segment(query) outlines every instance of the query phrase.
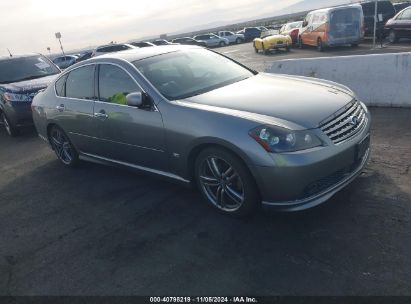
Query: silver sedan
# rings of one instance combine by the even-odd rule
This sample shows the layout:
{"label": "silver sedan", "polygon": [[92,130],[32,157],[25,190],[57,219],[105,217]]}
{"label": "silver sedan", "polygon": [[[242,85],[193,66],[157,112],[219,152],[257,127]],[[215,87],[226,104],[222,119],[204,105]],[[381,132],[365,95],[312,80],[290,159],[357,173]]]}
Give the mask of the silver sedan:
{"label": "silver sedan", "polygon": [[223,213],[235,216],[243,216],[251,213],[261,206],[288,211],[302,210],[322,203],[353,180],[362,171],[369,157],[370,115],[365,105],[346,87],[332,82],[315,79],[258,73],[228,58],[209,50],[193,46],[166,46],[159,48],[147,48],[100,56],[72,66],[59,76],[47,89],[36,96],[33,102],[33,117],[39,136],[49,143],[65,166],[75,166],[80,159],[113,164],[164,176],[188,184],[196,185],[207,201]]}

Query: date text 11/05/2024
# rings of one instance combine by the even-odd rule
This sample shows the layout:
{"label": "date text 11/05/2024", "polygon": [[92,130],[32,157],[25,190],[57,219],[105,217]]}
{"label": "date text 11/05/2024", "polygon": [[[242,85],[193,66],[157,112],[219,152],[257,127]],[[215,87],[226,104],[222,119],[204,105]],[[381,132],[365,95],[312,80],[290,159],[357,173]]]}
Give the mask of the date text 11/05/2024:
{"label": "date text 11/05/2024", "polygon": [[247,297],[239,296],[237,297],[150,297],[150,303],[258,303],[257,299],[253,297]]}

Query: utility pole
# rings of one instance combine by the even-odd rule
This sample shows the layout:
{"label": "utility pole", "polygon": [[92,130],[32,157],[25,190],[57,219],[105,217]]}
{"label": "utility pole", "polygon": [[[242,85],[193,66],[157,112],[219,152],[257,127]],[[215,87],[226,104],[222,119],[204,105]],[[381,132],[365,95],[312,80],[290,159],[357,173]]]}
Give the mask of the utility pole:
{"label": "utility pole", "polygon": [[375,8],[374,21],[374,25],[373,42],[373,47],[375,50],[376,46],[376,39],[377,27],[378,11],[378,0],[375,0]]}
{"label": "utility pole", "polygon": [[55,37],[59,40],[61,50],[63,54],[64,57],[65,55],[64,50],[61,42],[61,38],[62,36],[60,32],[56,32],[58,33],[55,33]]}

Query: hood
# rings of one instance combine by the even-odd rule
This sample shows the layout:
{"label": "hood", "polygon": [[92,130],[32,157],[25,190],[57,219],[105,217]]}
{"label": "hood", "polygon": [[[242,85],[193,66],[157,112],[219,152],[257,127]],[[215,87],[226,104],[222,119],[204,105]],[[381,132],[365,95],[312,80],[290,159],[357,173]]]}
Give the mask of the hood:
{"label": "hood", "polygon": [[45,77],[35,79],[7,84],[0,84],[0,88],[1,87],[6,91],[12,93],[26,94],[35,93],[42,89],[44,89],[59,75],[58,74]]}
{"label": "hood", "polygon": [[[272,117],[283,121],[287,121],[308,129],[317,128],[319,124],[340,109],[353,100],[354,94],[347,88],[332,82],[324,81],[318,79],[301,77],[295,77],[284,75],[275,75],[262,73],[253,77],[203,94],[182,100],[191,104],[205,105],[218,108],[230,109],[234,112],[240,111],[250,114],[256,114],[256,118],[262,115]],[[246,115],[252,119],[252,115]]]}

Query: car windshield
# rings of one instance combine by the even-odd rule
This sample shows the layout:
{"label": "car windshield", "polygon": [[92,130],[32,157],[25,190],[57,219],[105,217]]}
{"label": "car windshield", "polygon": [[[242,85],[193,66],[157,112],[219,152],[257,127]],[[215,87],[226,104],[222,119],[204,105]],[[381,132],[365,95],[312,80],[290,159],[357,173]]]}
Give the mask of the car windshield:
{"label": "car windshield", "polygon": [[230,60],[222,56],[211,51],[200,49],[189,49],[165,54],[144,59],[132,62],[137,68],[152,84],[165,97],[170,100],[182,99],[201,94],[248,78],[254,76],[253,72]]}
{"label": "car windshield", "polygon": [[0,61],[0,83],[4,84],[39,78],[47,76],[52,75],[58,74],[60,71],[44,57],[40,55],[27,57],[17,58],[13,58]]}
{"label": "car windshield", "polygon": [[302,26],[302,22],[293,22],[295,23],[290,23],[288,24],[286,29],[289,30],[301,27]]}

